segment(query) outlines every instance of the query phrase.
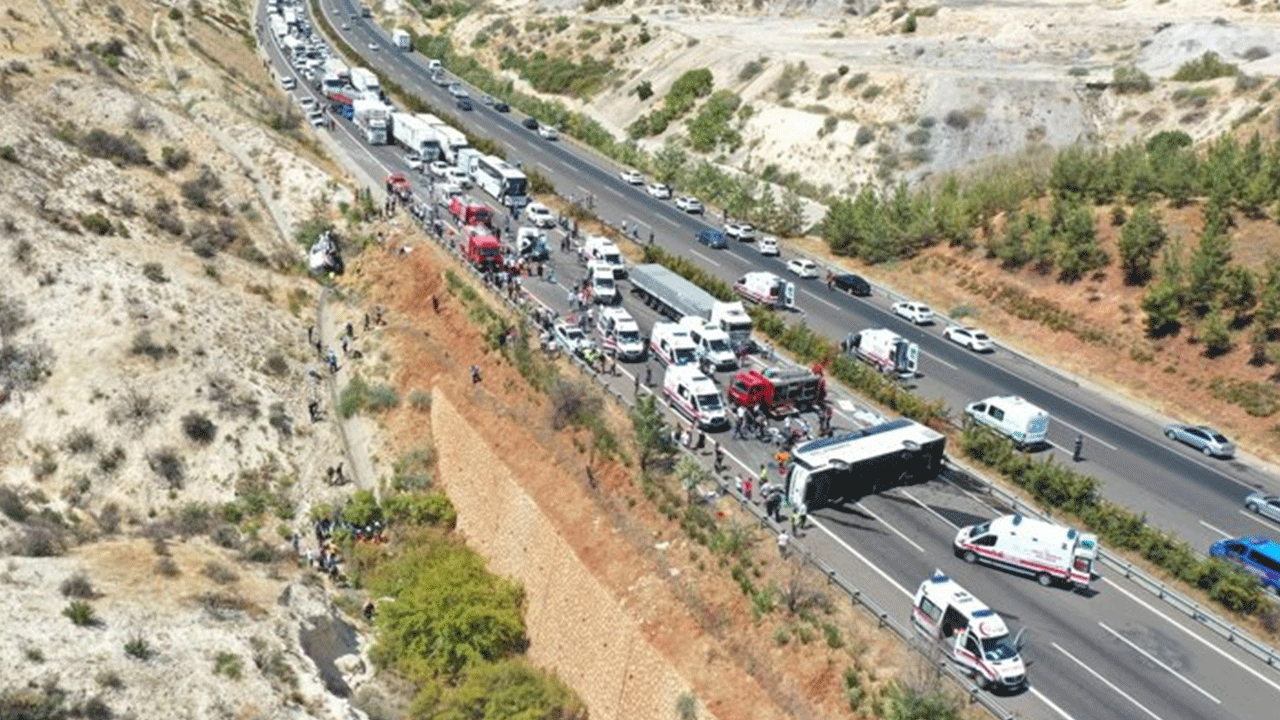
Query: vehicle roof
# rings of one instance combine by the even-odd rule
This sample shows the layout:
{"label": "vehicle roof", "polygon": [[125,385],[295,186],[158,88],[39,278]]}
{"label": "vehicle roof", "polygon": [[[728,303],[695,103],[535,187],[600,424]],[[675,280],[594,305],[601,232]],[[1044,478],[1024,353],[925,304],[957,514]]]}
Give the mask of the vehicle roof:
{"label": "vehicle roof", "polygon": [[1244,536],[1227,540],[1224,542],[1240,542],[1251,547],[1257,551],[1274,558],[1280,559],[1280,544],[1265,536],[1253,535],[1251,536]]}
{"label": "vehicle roof", "polygon": [[619,307],[608,307],[601,310],[601,317],[613,317],[615,321],[630,320],[634,321],[631,315],[625,308]]}
{"label": "vehicle roof", "polygon": [[1062,549],[1068,549],[1078,538],[1091,539],[1096,545],[1096,536],[1082,534],[1076,529],[1036,518],[1019,514],[1012,514],[999,517],[990,521],[990,526],[993,531],[1030,536],[1036,534],[1047,540],[1058,541],[1064,543]]}
{"label": "vehicle roof", "polygon": [[1015,409],[1032,410],[1042,413],[1047,414],[1045,411],[1024,398],[1020,396],[1006,395],[1008,396],[993,396],[975,401],[979,403],[995,404],[1000,404],[1005,410]]}
{"label": "vehicle roof", "polygon": [[1008,628],[1001,617],[956,582],[940,572],[936,572],[933,576],[920,585],[924,595],[942,607],[950,606],[963,615],[970,619],[970,627],[979,638],[999,637],[1010,634]]}
{"label": "vehicle roof", "polygon": [[673,365],[668,367],[666,373],[666,377],[681,381],[699,388],[699,391],[706,391],[702,384],[709,386],[711,391],[718,392],[711,380],[694,365]]}
{"label": "vehicle roof", "polygon": [[799,446],[793,451],[792,459],[809,467],[821,467],[835,461],[850,463],[902,449],[905,442],[911,442],[921,446],[942,439],[942,435],[925,426],[905,418],[892,421],[842,434],[834,437],[812,441]]}

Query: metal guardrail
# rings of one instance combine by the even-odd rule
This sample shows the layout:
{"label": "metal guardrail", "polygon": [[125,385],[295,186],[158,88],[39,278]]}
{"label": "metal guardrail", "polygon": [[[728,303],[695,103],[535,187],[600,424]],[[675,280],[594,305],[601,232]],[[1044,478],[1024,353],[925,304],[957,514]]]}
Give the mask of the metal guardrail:
{"label": "metal guardrail", "polygon": [[[1230,643],[1243,649],[1273,668],[1280,670],[1280,652],[1259,640],[1246,631],[1232,624],[1197,602],[1181,594],[1168,584],[1149,575],[1129,561],[1100,549],[1099,556],[1101,561],[1123,573],[1124,577],[1135,582],[1160,600],[1211,630]],[[1054,520],[1034,506],[1029,505],[999,486],[990,482],[965,465],[947,457],[943,463],[950,472],[960,475],[969,483],[979,485],[988,494],[1009,507],[1012,511],[1051,521]]]}

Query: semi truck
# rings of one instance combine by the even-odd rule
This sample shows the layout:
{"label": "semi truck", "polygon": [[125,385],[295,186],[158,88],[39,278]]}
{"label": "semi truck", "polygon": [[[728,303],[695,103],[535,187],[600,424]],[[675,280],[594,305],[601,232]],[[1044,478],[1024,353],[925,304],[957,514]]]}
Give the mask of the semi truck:
{"label": "semi truck", "polygon": [[987,688],[1005,691],[1018,691],[1027,685],[1026,665],[1021,656],[1022,630],[1016,637],[1012,636],[1007,625],[1000,616],[939,570],[935,570],[933,575],[920,585],[914,597],[911,621],[917,631],[930,641],[939,644],[948,658]]}
{"label": "semi truck", "polygon": [[729,401],[735,405],[753,409],[758,407],[771,417],[779,417],[812,409],[825,398],[825,379],[819,367],[811,369],[802,368],[790,369],[769,368],[762,372],[753,370],[736,373],[730,383],[727,393]]}
{"label": "semi truck", "polygon": [[909,481],[928,481],[941,470],[945,436],[923,425],[907,419],[899,419],[829,438],[810,441],[793,449],[785,488],[786,496],[794,508],[804,503],[811,509],[827,505],[833,505]]}
{"label": "semi truck", "polygon": [[728,334],[734,349],[750,347],[752,323],[741,302],[722,302],[684,278],[660,264],[643,264],[631,268],[628,273],[633,293],[651,307],[675,321],[688,317],[696,317],[718,326]]}
{"label": "semi truck", "polygon": [[1073,528],[1018,514],[996,517],[986,522],[961,528],[955,537],[953,548],[956,555],[969,563],[983,562],[1035,577],[1042,586],[1050,586],[1056,582],[1086,589],[1092,579],[1093,565],[1098,556],[1097,535],[1080,532]]}
{"label": "semi truck", "polygon": [[395,45],[398,49],[409,51],[412,49],[412,38],[408,31],[401,29],[397,29],[392,32],[392,38]]}
{"label": "semi truck", "polygon": [[465,136],[462,132],[442,122],[435,127],[440,143],[443,158],[446,163],[457,165],[458,151],[469,146]]}
{"label": "semi truck", "polygon": [[493,210],[486,205],[480,204],[461,196],[453,196],[449,203],[449,211],[460,225],[465,227],[477,225],[489,227],[493,216]]}
{"label": "semi truck", "polygon": [[409,151],[418,154],[421,160],[425,163],[433,162],[440,157],[440,145],[434,126],[419,115],[403,112],[392,112],[392,133],[395,141]]}
{"label": "semi truck", "polygon": [[379,100],[368,98],[358,98],[353,101],[353,120],[362,131],[366,142],[372,145],[380,145],[387,144],[391,117],[390,109]]}
{"label": "semi truck", "polygon": [[760,271],[747,273],[736,282],[733,287],[735,292],[748,301],[772,308],[790,308],[795,306],[795,287],[794,283],[787,281],[772,273]]}
{"label": "semi truck", "polygon": [[903,379],[911,379],[917,376],[919,365],[919,346],[886,329],[869,329],[849,334],[841,348],[886,374],[891,374]]}
{"label": "semi truck", "polygon": [[487,227],[481,226],[468,226],[468,241],[465,247],[465,256],[468,262],[481,271],[498,270],[502,268],[501,247],[498,239],[491,235]]}
{"label": "semi truck", "polygon": [[377,95],[381,92],[380,83],[376,74],[372,71],[366,68],[360,67],[350,69],[350,81],[353,89],[359,93],[369,93]]}

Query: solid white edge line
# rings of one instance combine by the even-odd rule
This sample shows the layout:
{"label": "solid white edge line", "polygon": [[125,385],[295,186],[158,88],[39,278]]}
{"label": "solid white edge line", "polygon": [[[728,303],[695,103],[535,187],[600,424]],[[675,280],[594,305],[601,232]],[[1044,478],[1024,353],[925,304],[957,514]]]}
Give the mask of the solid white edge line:
{"label": "solid white edge line", "polygon": [[1186,633],[1234,664],[1280,692],[1280,684],[1266,677],[1256,670],[1199,635],[1180,623],[1176,622],[1166,614],[1149,604],[1105,577],[1101,577],[1101,581],[1127,596],[1136,603],[1146,608],[1154,614],[1162,618],[1175,627]]}
{"label": "solid white edge line", "polygon": [[917,549],[919,552],[924,553],[924,548],[916,543],[872,511],[859,501],[853,504],[881,524],[888,528],[906,542]]}
{"label": "solid white edge line", "polygon": [[1127,693],[1111,682],[1087,665],[1072,655],[1054,641],[1051,645],[1058,650],[1065,656],[1077,664],[1122,697],[1123,697],[1147,714],[1156,720],[1163,720],[1162,718],[1140,703]]}
{"label": "solid white edge line", "polygon": [[1119,640],[1186,684],[1217,704],[1221,704],[1220,700],[1197,685],[1184,676],[1156,658],[1152,655],[1104,623],[1098,622],[1099,626]]}
{"label": "solid white edge line", "polygon": [[1089,433],[1085,433],[1081,430],[1070,424],[1060,420],[1055,417],[1053,421],[1075,432],[1096,442],[1113,451],[1118,451],[1117,447]]}
{"label": "solid white edge line", "polygon": [[705,255],[697,251],[690,248],[688,251],[692,254],[700,258],[706,262],[712,265],[719,267],[720,263]]}
{"label": "solid white edge line", "polygon": [[958,530],[960,527],[948,520],[932,508],[928,506],[907,491],[901,489],[901,493],[921,507],[932,514],[946,524],[954,529]]}
{"label": "solid white edge line", "polygon": [[847,552],[854,556],[909,599],[913,599],[914,595],[886,573],[817,520],[810,518],[814,526],[824,532]]}
{"label": "solid white edge line", "polygon": [[1210,524],[1202,520],[1198,520],[1199,524],[1218,534],[1224,539],[1229,539],[1233,536]]}

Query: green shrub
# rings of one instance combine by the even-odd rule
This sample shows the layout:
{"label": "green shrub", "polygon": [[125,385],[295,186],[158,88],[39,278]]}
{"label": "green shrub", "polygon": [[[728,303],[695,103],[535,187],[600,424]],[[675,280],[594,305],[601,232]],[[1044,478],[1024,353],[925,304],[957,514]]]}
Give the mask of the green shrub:
{"label": "green shrub", "polygon": [[1181,82],[1195,82],[1230,76],[1237,74],[1238,70],[1236,65],[1223,61],[1217,53],[1212,51],[1206,51],[1201,57],[1183,64],[1170,79]]}
{"label": "green shrub", "polygon": [[176,148],[169,146],[163,146],[161,153],[161,160],[166,169],[173,171],[177,171],[186,167],[189,163],[191,158],[190,153],[187,149],[182,147]]}
{"label": "green shrub", "polygon": [[1220,377],[1216,377],[1209,383],[1209,391],[1215,398],[1241,406],[1250,415],[1256,417],[1268,417],[1280,409],[1280,393],[1270,384]]}
{"label": "green shrub", "polygon": [[63,611],[63,615],[70,619],[76,626],[85,627],[97,626],[100,622],[95,613],[94,609],[89,603],[82,600],[73,600]]}
{"label": "green shrub", "polygon": [[220,652],[215,656],[214,667],[214,675],[223,675],[233,680],[237,680],[241,679],[243,672],[243,660],[239,655],[229,652]]}
{"label": "green shrub", "polygon": [[80,140],[80,144],[83,150],[91,156],[110,160],[127,165],[146,165],[150,164],[146,151],[139,141],[129,134],[117,135],[96,127],[84,135]]}
{"label": "green shrub", "polygon": [[19,162],[16,149],[11,145],[0,146],[0,160],[15,164]]}
{"label": "green shrub", "polygon": [[100,236],[105,236],[113,233],[114,227],[110,220],[100,212],[93,213],[80,216],[80,225],[87,231]]}
{"label": "green shrub", "polygon": [[140,636],[135,636],[124,645],[124,649],[127,655],[139,660],[146,661],[154,657],[156,653],[146,640]]}

